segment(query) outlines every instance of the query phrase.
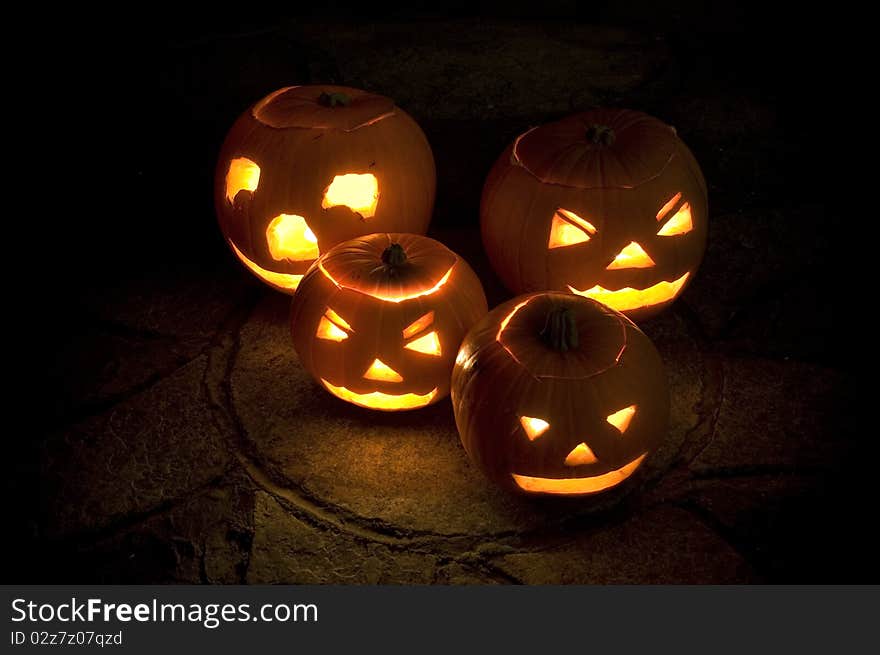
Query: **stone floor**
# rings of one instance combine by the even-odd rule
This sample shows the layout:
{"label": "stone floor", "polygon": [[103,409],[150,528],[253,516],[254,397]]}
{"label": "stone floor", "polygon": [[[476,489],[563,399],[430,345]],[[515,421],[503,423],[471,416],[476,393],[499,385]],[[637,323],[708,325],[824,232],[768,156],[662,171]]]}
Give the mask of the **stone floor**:
{"label": "stone floor", "polygon": [[[422,123],[436,151],[440,192],[432,233],[468,259],[483,279],[492,306],[507,297],[481,253],[476,226],[480,185],[495,154],[522,127],[594,103],[641,107],[675,124],[702,163],[710,186],[711,227],[707,256],[695,281],[671,311],[642,325],[664,356],[673,392],[671,433],[641,489],[613,508],[588,513],[578,502],[539,502],[511,497],[490,486],[468,462],[458,441],[449,400],[413,413],[384,415],[349,406],[321,391],[301,369],[288,336],[289,298],[260,287],[233,259],[214,232],[209,206],[195,221],[211,232],[202,253],[111,279],[90,276],[90,286],[70,302],[65,331],[50,365],[51,403],[39,441],[39,507],[24,520],[22,542],[33,558],[12,574],[27,581],[279,583],[710,583],[859,581],[864,570],[857,531],[861,497],[851,474],[856,429],[846,406],[849,384],[821,266],[828,256],[826,207],[813,195],[787,194],[790,180],[779,164],[795,161],[798,149],[788,146],[777,106],[759,94],[718,83],[683,64],[670,39],[643,31],[581,25],[450,22],[419,26],[423,39],[411,38],[414,25],[394,24],[368,28],[304,24],[260,34],[181,43],[163,65],[163,79],[187,78],[189,111],[196,116],[209,105],[217,80],[201,75],[203,58],[237,63],[210,68],[241,80],[228,89],[240,109],[263,92],[248,74],[260,68],[261,80],[331,80],[388,92]],[[131,185],[152,186],[157,172],[147,157]]]}

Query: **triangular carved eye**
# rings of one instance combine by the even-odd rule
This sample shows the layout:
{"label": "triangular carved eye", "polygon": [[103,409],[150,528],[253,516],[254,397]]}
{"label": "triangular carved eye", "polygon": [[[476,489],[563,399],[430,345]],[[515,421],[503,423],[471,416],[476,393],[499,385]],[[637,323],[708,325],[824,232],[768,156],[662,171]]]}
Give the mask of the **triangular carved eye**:
{"label": "triangular carved eye", "polygon": [[606,421],[617,429],[621,433],[625,433],[632,419],[636,412],[636,405],[630,405],[610,415],[606,419]]}
{"label": "triangular carved eye", "polygon": [[598,459],[586,443],[582,442],[575,447],[567,456],[564,462],[565,466],[576,466],[596,463]]}
{"label": "triangular carved eye", "polygon": [[339,342],[349,338],[349,333],[354,331],[350,324],[332,309],[328,307],[324,314],[320,320],[316,334],[317,338]]}
{"label": "triangular carved eye", "polygon": [[665,223],[657,233],[658,236],[674,236],[684,234],[692,231],[693,226],[691,209],[689,203],[684,203],[680,209]]}
{"label": "triangular carved eye", "polygon": [[655,266],[655,262],[645,251],[639,243],[631,242],[623,248],[608,266],[606,270],[610,270],[636,268],[646,268]]}
{"label": "triangular carved eye", "polygon": [[526,434],[530,441],[533,441],[542,435],[548,430],[550,426],[548,422],[542,419],[525,416],[520,417],[520,422]]}
{"label": "triangular carved eye", "polygon": [[552,217],[548,249],[563,247],[588,242],[597,229],[590,223],[573,212],[560,207]]}

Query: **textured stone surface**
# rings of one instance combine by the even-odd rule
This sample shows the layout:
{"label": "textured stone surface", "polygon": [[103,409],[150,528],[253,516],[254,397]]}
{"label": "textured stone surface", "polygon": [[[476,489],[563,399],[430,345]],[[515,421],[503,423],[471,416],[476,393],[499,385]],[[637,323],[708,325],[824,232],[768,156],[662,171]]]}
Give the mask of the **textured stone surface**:
{"label": "textured stone surface", "polygon": [[660,508],[621,523],[608,525],[600,531],[573,535],[568,542],[548,549],[502,556],[497,563],[500,569],[524,584],[569,584],[573,583],[606,584],[690,584],[710,581],[718,584],[754,582],[758,580],[748,564],[727,542],[689,513],[675,508]]}
{"label": "textured stone surface", "polygon": [[53,537],[97,529],[127,516],[147,513],[194,491],[221,475],[229,463],[229,455],[215,424],[201,386],[206,357],[201,356],[147,390],[124,401],[103,413],[62,430],[47,439],[42,448],[42,491],[47,519],[44,526],[46,534]]}

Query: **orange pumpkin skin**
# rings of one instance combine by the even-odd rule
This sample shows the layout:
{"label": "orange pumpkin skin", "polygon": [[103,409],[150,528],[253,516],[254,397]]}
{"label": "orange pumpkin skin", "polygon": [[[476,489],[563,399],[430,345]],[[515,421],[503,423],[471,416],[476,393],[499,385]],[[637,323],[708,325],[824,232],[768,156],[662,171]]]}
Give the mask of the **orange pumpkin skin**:
{"label": "orange pumpkin skin", "polygon": [[652,316],[669,305],[692,279],[704,253],[707,235],[707,188],[696,160],[671,127],[645,114],[636,111],[603,109],[578,114],[530,130],[517,138],[496,161],[484,185],[481,206],[481,229],[483,242],[492,265],[506,286],[517,294],[551,289],[591,296],[637,320]]}
{"label": "orange pumpkin skin", "polygon": [[[388,98],[348,87],[320,85],[289,87],[273,92],[248,109],[233,125],[222,147],[216,171],[215,204],[221,231],[238,258],[263,281],[281,291],[292,294],[303,275],[320,253],[352,237],[381,231],[423,233],[427,230],[434,204],[436,180],[433,156],[424,134],[415,121]],[[355,175],[359,177],[340,179],[331,192],[336,176]],[[279,217],[289,217],[289,224],[278,226]]]}
{"label": "orange pumpkin skin", "polygon": [[[628,489],[628,481],[666,436],[669,416],[669,394],[662,360],[650,340],[625,316],[591,299],[555,291],[520,296],[493,309],[471,329],[460,348],[452,376],[451,398],[460,439],[470,459],[492,480],[508,490],[524,494],[547,496],[604,497]],[[550,345],[545,336],[552,317],[559,312],[568,316],[579,339],[564,352]]]}
{"label": "orange pumpkin skin", "polygon": [[[449,394],[450,375],[459,345],[468,329],[488,311],[486,298],[477,276],[464,260],[435,240],[420,235],[379,233],[341,243],[322,256],[306,274],[292,302],[292,333],[294,346],[305,369],[329,392],[358,406],[387,411],[414,409],[437,402]],[[396,248],[402,262],[388,262],[388,253]]]}

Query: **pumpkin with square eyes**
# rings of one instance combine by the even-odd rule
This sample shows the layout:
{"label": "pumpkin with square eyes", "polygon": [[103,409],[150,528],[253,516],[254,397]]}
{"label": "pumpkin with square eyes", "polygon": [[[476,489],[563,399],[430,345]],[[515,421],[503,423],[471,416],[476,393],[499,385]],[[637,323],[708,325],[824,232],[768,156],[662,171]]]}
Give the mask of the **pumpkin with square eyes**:
{"label": "pumpkin with square eyes", "polygon": [[705,249],[707,233],[707,186],[696,160],[672,128],[643,113],[625,110],[596,110],[571,116],[533,129],[519,136],[498,159],[485,182],[481,205],[481,232],[490,261],[506,286],[517,293],[552,289],[592,298],[635,319],[646,318],[664,309],[678,297],[697,271]]}
{"label": "pumpkin with square eyes", "polygon": [[633,475],[666,436],[669,413],[669,394],[662,360],[650,340],[627,317],[596,301],[572,294],[548,292],[518,297],[492,310],[470,330],[459,351],[453,371],[451,394],[457,428],[468,457],[492,480],[510,490],[524,494],[555,496],[597,496],[628,489],[621,484]]}
{"label": "pumpkin with square eyes", "polygon": [[487,312],[487,302],[478,278],[464,260],[435,240],[416,234],[373,234],[339,244],[321,257],[305,275],[292,302],[292,331],[294,346],[305,369],[330,393],[346,401],[367,408],[390,411],[419,408],[437,402],[449,394],[450,376],[456,352],[467,330]]}
{"label": "pumpkin with square eyes", "polygon": [[418,125],[388,98],[347,87],[320,85],[282,88],[259,101],[235,122],[224,142],[216,171],[215,204],[221,230],[236,256],[257,277],[274,288],[292,295],[312,261],[333,245],[357,236],[382,231],[426,232],[433,207],[435,188],[435,168],[430,146]]}

